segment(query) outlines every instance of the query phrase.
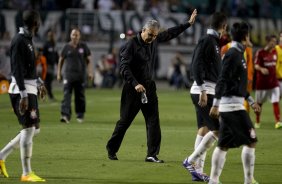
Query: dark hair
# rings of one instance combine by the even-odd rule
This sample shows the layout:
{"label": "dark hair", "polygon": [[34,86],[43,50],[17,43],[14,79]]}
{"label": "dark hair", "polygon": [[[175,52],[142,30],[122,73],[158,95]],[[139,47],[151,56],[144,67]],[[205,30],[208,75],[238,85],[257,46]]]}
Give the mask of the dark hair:
{"label": "dark hair", "polygon": [[227,17],[224,13],[220,12],[215,12],[211,17],[210,24],[211,28],[216,29],[216,30],[220,28],[225,24],[227,24]]}
{"label": "dark hair", "polygon": [[268,42],[272,41],[270,40],[274,38],[277,39],[276,35],[272,34],[273,35],[267,35],[265,38],[266,41]]}
{"label": "dark hair", "polygon": [[71,32],[74,30],[79,32],[80,34],[81,32],[81,31],[79,27],[76,26],[71,28]]}
{"label": "dark hair", "polygon": [[40,20],[40,16],[38,11],[32,10],[27,10],[23,12],[23,21],[24,25],[25,25],[29,28],[30,28],[35,25],[35,23],[39,22]]}
{"label": "dark hair", "polygon": [[233,24],[231,30],[232,39],[235,41],[240,42],[244,40],[245,40],[246,37],[249,33],[249,25],[245,22],[237,22]]}

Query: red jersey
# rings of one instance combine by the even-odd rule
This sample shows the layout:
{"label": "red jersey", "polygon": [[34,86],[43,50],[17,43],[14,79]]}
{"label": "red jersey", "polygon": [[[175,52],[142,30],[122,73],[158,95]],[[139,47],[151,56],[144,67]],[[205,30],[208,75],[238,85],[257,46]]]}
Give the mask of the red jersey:
{"label": "red jersey", "polygon": [[255,60],[255,64],[268,69],[269,73],[270,74],[265,75],[260,72],[261,71],[256,71],[256,89],[262,90],[267,89],[272,89],[280,85],[276,76],[276,71],[277,53],[275,49],[274,49],[271,51],[270,52],[263,49],[261,49],[256,52]]}

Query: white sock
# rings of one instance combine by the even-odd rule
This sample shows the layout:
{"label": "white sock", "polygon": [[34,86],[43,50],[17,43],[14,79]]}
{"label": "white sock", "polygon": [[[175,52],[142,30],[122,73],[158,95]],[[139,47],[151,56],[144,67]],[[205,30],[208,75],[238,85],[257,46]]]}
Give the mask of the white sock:
{"label": "white sock", "polygon": [[189,156],[188,161],[190,163],[195,163],[201,156],[202,155],[206,152],[206,150],[210,148],[216,140],[216,138],[213,133],[212,131],[209,131],[203,138],[201,142],[193,153]]}
{"label": "white sock", "polygon": [[32,148],[33,138],[35,130],[35,127],[31,127],[29,128],[23,129],[21,132],[20,145],[21,159],[22,163],[23,175],[28,175],[31,171],[32,173],[31,164]]}
{"label": "white sock", "polygon": [[219,178],[221,174],[222,170],[223,169],[226,158],[227,151],[223,151],[217,147],[214,150],[212,157],[212,164],[210,176],[210,183],[217,183],[219,182]]}
{"label": "white sock", "polygon": [[[16,137],[9,142],[0,152],[0,160],[6,160],[6,159],[14,150],[19,148],[20,146],[20,142],[21,132],[19,132]],[[34,136],[38,135],[40,133],[40,129],[38,128],[39,129],[35,129]]]}
{"label": "white sock", "polygon": [[201,142],[203,138],[203,136],[197,134],[194,145],[194,151],[196,149]]}
{"label": "white sock", "polygon": [[[199,173],[203,173],[203,169],[206,155],[206,151],[205,154],[204,152],[196,162],[196,171]],[[195,141],[194,148],[195,151],[196,149],[201,142],[203,138],[203,136],[197,134]]]}
{"label": "white sock", "polygon": [[197,168],[196,166],[196,171],[199,173],[203,173],[204,171],[203,170],[205,162],[206,155],[207,151],[205,151],[199,158],[196,162]]}
{"label": "white sock", "polygon": [[15,149],[19,148],[19,144],[21,135],[21,132],[19,132],[16,137],[13,138],[0,152],[0,160],[6,160],[6,159]]}
{"label": "white sock", "polygon": [[244,172],[245,184],[251,184],[252,182],[253,177],[254,173],[255,154],[255,148],[251,148],[247,146],[243,146],[242,153],[241,152],[241,157],[243,165]]}

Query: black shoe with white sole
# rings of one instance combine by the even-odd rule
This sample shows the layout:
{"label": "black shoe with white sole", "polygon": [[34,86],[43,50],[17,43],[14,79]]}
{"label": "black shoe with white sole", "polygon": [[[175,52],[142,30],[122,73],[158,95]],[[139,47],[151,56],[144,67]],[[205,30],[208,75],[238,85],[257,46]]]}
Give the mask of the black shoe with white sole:
{"label": "black shoe with white sole", "polygon": [[108,153],[108,158],[111,160],[118,160],[117,155],[115,154]]}
{"label": "black shoe with white sole", "polygon": [[159,159],[155,156],[150,156],[152,157],[146,157],[145,162],[149,162],[160,163],[164,163],[164,161]]}

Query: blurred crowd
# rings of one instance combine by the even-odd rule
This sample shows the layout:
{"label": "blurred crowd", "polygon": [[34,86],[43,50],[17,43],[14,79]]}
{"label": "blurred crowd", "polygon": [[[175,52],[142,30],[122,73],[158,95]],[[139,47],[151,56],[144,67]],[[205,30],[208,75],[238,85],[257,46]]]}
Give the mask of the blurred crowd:
{"label": "blurred crowd", "polygon": [[118,10],[129,10],[146,11],[150,11],[155,14],[171,12],[172,13],[181,13],[189,11],[192,8],[197,8],[200,13],[205,14],[209,14],[215,11],[220,11],[225,12],[227,16],[247,17],[282,18],[282,0],[203,0],[199,1],[195,0],[140,0],[136,1],[132,0],[67,0],[69,1],[61,0],[0,0],[0,9],[15,9],[22,10],[30,8],[39,9],[44,11],[65,10],[69,8],[78,8],[90,10],[99,10],[103,11]]}
{"label": "blurred crowd", "polygon": [[[157,17],[168,13],[172,14],[177,13],[189,13],[192,9],[196,8],[201,15],[208,15],[216,11],[224,12],[228,16],[244,18],[268,18],[274,21],[282,19],[282,0],[203,0],[199,1],[195,0],[67,0],[0,0],[0,41],[10,41],[12,36],[6,28],[7,23],[1,10],[15,10],[17,13],[15,17],[15,21],[16,27],[20,27],[22,24],[21,20],[22,10],[29,9],[39,9],[41,14],[42,22],[47,15],[47,12],[56,11],[66,12],[68,8],[84,9],[88,11],[94,10],[104,12],[109,12],[112,10],[133,10],[139,12],[150,12],[151,17]],[[111,88],[115,85],[121,86],[118,68],[119,58],[118,59],[119,48],[114,48],[114,44],[110,44],[109,52],[103,53],[95,63],[94,68],[96,72],[95,75],[94,87],[98,87]],[[184,57],[185,53],[175,53],[175,57],[171,58],[171,63],[168,67],[167,77],[169,84],[177,89],[190,86],[190,81],[186,79],[189,74],[189,68],[187,68],[187,62]],[[0,74],[2,74],[2,78],[8,78],[9,71],[9,67],[6,62],[1,62],[8,60],[7,49],[2,45],[0,45]],[[66,18],[63,13],[60,29],[64,35],[57,34],[56,41],[60,42],[64,42],[68,36],[67,29],[65,26]],[[95,40],[91,37],[86,37],[82,40],[97,42],[109,35],[103,29],[104,35],[95,34]],[[129,27],[123,29],[130,31],[125,34],[125,38],[134,35],[135,32]],[[56,33],[56,28],[51,27],[42,35],[46,35],[51,30]],[[43,44],[47,37],[38,40]],[[231,40],[227,37],[222,46]],[[122,40],[117,37],[115,41],[122,42],[127,39]],[[38,65],[44,72],[45,65]],[[84,32],[84,28],[82,27],[83,36],[87,36]],[[106,42],[112,42],[109,38]],[[201,20],[199,16],[199,21]]]}

